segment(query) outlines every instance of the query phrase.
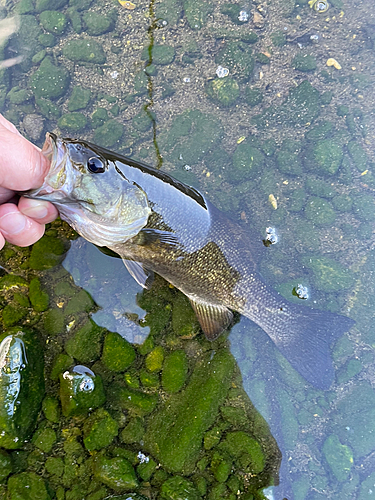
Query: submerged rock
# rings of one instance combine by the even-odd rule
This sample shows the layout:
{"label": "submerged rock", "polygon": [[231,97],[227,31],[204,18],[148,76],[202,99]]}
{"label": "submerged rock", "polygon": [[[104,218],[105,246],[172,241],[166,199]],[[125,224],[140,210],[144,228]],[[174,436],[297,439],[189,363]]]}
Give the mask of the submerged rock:
{"label": "submerged rock", "polygon": [[37,98],[55,99],[65,94],[70,82],[70,78],[68,73],[63,67],[54,65],[51,61],[49,57],[45,57],[41,63],[38,69],[30,78],[30,87]]}

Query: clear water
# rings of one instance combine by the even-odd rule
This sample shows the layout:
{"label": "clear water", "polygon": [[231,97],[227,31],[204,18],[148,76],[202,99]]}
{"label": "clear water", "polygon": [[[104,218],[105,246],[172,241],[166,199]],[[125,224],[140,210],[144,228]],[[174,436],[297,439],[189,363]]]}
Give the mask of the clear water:
{"label": "clear water", "polygon": [[[275,227],[280,241],[267,249],[259,267],[266,281],[293,299],[292,288],[301,283],[308,288],[310,304],[355,318],[356,326],[332,347],[337,378],[329,391],[319,391],[310,386],[291,368],[262,330],[243,317],[230,333],[231,347],[242,373],[245,388],[252,402],[266,419],[283,455],[279,485],[267,490],[269,499],[368,499],[375,493],[375,417],[374,358],[375,334],[373,323],[375,187],[374,136],[375,12],[371,0],[341,4],[337,0],[322,14],[305,4],[284,1],[246,2],[240,6],[249,19],[238,24],[221,11],[225,2],[215,2],[196,27],[178,1],[135,4],[134,10],[128,10],[116,2],[94,2],[88,10],[106,15],[113,9],[118,18],[109,32],[93,36],[104,48],[108,60],[102,65],[70,61],[63,53],[68,41],[88,36],[84,31],[78,36],[69,24],[54,46],[45,50],[55,64],[66,68],[71,82],[67,92],[53,101],[62,113],[67,113],[72,87],[82,87],[92,92],[88,105],[78,111],[89,119],[88,124],[76,132],[68,131],[55,117],[44,117],[43,129],[91,140],[109,141],[89,125],[96,108],[106,108],[109,117],[124,125],[124,133],[108,147],[156,166],[199,188],[213,202],[262,239],[267,227]],[[92,316],[98,324],[127,335],[126,339],[140,344],[148,333],[128,318],[135,313],[140,319],[144,313],[135,303],[140,288],[127,274],[121,261],[107,257],[81,239],[74,242],[64,264],[78,285],[88,290],[101,309]],[[10,68],[11,87],[27,88],[40,61],[28,64],[27,30],[21,23],[3,52],[3,60],[24,56]],[[306,79],[321,94],[316,112],[303,116],[282,106],[290,92]],[[25,115],[41,114],[41,109],[30,101],[13,105],[8,98],[2,112],[26,134]],[[237,173],[240,145],[247,144],[262,152],[261,167],[248,177]],[[209,96],[207,89],[232,77],[238,84],[239,94],[230,105]],[[327,257],[340,266],[340,274],[316,275],[306,263],[305,256]],[[317,157],[314,149],[329,139],[322,158],[339,149],[339,168],[316,167]],[[147,59],[149,45],[170,47],[171,56],[162,62]],[[237,55],[246,49],[255,59],[252,71]],[[1,11],[10,24],[16,5],[10,1]],[[263,101],[253,104],[246,89],[261,91]],[[252,119],[274,105],[278,111],[269,111],[263,124]],[[241,42],[251,30],[259,35],[256,43]],[[321,137],[312,142],[307,133],[313,128],[318,135],[321,127]],[[312,56],[310,69],[304,66],[303,55]],[[221,50],[232,42],[232,53],[222,55]],[[325,134],[325,122],[330,122],[333,129]],[[42,145],[42,132],[33,141]],[[286,39],[282,45],[275,44],[277,37]],[[343,269],[351,276],[349,282],[343,276]],[[209,3],[197,3],[198,10]],[[307,208],[313,201],[316,210]]]}

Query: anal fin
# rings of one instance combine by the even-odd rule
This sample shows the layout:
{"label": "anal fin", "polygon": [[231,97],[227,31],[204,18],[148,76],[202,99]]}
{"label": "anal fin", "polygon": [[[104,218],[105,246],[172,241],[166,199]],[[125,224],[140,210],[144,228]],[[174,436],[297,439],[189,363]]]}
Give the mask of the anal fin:
{"label": "anal fin", "polygon": [[233,314],[229,309],[224,306],[216,305],[189,297],[190,302],[205,335],[208,340],[213,341],[231,324],[233,318]]}
{"label": "anal fin", "polygon": [[150,288],[154,277],[153,272],[144,268],[142,264],[136,261],[126,260],[128,259],[123,259],[124,264],[131,275],[137,282],[141,286],[146,289]]}

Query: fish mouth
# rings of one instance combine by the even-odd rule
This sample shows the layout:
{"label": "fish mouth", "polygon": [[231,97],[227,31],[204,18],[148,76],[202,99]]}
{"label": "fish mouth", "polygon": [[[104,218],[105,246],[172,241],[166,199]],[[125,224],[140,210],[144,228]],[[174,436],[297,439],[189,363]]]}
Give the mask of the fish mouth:
{"label": "fish mouth", "polygon": [[40,199],[56,203],[64,199],[64,203],[68,202],[73,185],[73,180],[72,169],[69,168],[70,161],[67,148],[63,140],[59,138],[53,133],[47,132],[45,141],[42,149],[42,153],[50,163],[50,168],[44,180],[42,185],[38,188],[22,193],[26,197],[36,199]]}

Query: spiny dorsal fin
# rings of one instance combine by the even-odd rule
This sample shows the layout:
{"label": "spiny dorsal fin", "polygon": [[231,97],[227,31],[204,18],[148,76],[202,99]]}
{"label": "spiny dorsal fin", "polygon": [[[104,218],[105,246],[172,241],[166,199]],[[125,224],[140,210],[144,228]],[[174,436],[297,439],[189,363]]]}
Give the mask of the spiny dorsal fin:
{"label": "spiny dorsal fin", "polygon": [[211,341],[215,340],[230,324],[233,318],[233,314],[226,306],[214,305],[200,300],[189,298],[191,304],[203,331],[207,339]]}
{"label": "spiny dorsal fin", "polygon": [[131,275],[137,282],[141,286],[147,289],[151,286],[153,279],[153,272],[144,268],[142,264],[136,261],[127,260],[123,258],[123,261],[127,269]]}

